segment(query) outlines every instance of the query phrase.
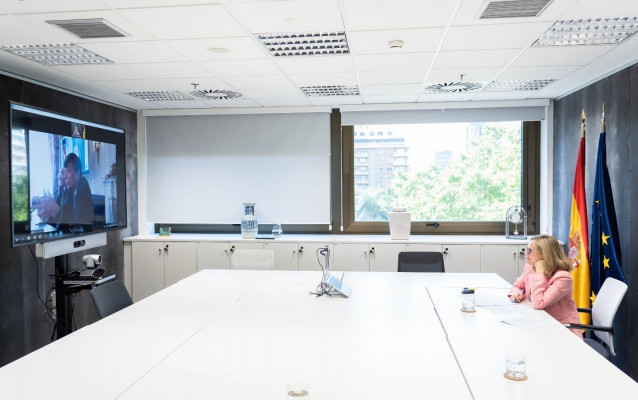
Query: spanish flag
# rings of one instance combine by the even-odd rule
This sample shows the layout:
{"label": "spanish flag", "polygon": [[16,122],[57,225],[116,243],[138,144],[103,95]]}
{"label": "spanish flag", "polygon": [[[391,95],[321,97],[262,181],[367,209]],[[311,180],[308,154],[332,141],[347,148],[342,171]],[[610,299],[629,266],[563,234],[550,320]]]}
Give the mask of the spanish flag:
{"label": "spanish flag", "polygon": [[[574,268],[572,272],[573,282],[573,295],[577,307],[582,308],[590,308],[590,269],[588,257],[588,239],[587,206],[585,192],[585,183],[584,179],[585,165],[585,149],[584,122],[583,124],[583,134],[581,138],[580,143],[575,172],[572,200],[569,239],[569,249],[568,253],[569,257],[572,261]],[[582,324],[590,324],[590,314],[586,313],[580,313],[580,318]]]}

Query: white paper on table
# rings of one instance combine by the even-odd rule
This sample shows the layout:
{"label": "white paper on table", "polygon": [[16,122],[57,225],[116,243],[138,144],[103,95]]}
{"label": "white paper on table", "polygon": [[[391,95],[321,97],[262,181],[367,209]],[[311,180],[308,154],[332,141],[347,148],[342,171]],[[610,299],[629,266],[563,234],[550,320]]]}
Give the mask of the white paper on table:
{"label": "white paper on table", "polygon": [[520,315],[509,314],[502,318],[501,322],[514,326],[526,329],[533,328],[545,325],[551,324],[552,321],[535,317],[528,314]]}
{"label": "white paper on table", "polygon": [[512,305],[511,301],[507,295],[509,293],[509,289],[499,290],[496,294],[493,289],[488,292],[477,289],[475,293],[475,302],[477,306],[501,306]]}

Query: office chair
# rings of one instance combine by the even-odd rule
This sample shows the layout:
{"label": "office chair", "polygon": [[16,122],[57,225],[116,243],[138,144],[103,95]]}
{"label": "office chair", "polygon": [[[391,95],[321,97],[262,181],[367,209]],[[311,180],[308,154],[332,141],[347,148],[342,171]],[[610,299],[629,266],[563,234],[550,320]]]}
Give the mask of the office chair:
{"label": "office chair", "polygon": [[119,280],[115,280],[95,287],[91,290],[91,294],[97,309],[100,318],[104,318],[134,303],[133,302],[123,282]]}
{"label": "office chair", "polygon": [[232,255],[231,260],[231,269],[244,270],[274,270],[274,252],[271,250],[235,250]]}
{"label": "office chair", "polygon": [[413,252],[400,252],[398,256],[398,272],[445,272],[443,254],[440,252],[422,252],[417,251]]}
{"label": "office chair", "polygon": [[618,308],[628,288],[627,284],[616,279],[612,278],[606,278],[596,298],[592,308],[578,308],[578,312],[587,312],[592,314],[592,325],[580,324],[567,324],[567,328],[579,328],[591,331],[593,335],[600,339],[604,344],[592,338],[585,337],[585,342],[595,350],[609,360],[616,355],[613,339],[613,321]]}

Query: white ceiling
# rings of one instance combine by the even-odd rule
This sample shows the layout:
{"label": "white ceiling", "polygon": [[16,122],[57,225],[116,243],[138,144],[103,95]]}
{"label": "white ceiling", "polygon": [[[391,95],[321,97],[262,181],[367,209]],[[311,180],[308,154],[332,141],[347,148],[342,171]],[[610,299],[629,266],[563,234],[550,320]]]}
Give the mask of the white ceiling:
{"label": "white ceiling", "polygon": [[[638,3],[634,0],[554,0],[538,17],[478,20],[484,0],[300,0],[262,1],[230,0],[0,0],[0,45],[73,43],[111,60],[113,64],[48,67],[0,50],[0,70],[136,110],[195,108],[290,106],[439,102],[556,98],[638,61],[638,33],[618,45],[555,47],[532,47],[533,43],[557,20],[603,17],[638,17]],[[255,38],[260,33],[295,33],[310,32],[345,31],[351,54],[328,56],[272,57]],[[486,84],[492,81],[546,79],[556,79],[553,83],[538,91],[450,93],[434,94],[424,92],[425,85],[459,81],[462,74],[464,81]],[[80,39],[44,21],[101,17],[130,35],[123,38],[99,39]],[[242,98],[227,100],[145,101],[126,94],[137,91],[177,91],[187,94],[193,90],[192,83],[199,84],[198,89],[235,91],[242,94]],[[359,86],[360,96],[306,97],[300,87],[318,85]],[[403,49],[391,50],[387,42],[399,39],[405,42]],[[227,53],[211,53],[209,47],[227,47]]]}

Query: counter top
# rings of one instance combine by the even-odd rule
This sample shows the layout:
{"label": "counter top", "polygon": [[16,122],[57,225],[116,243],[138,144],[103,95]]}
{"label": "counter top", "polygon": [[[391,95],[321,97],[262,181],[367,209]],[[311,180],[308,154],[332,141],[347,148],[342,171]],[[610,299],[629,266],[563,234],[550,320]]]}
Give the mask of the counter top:
{"label": "counter top", "polygon": [[161,236],[157,234],[138,235],[122,239],[126,242],[145,241],[163,241],[216,242],[220,241],[229,242],[245,241],[250,242],[286,242],[290,243],[307,242],[352,243],[383,243],[410,244],[414,243],[435,244],[511,244],[526,245],[530,239],[509,239],[502,235],[412,235],[406,240],[392,240],[389,235],[360,235],[302,234],[284,234],[278,239],[242,239],[240,234],[201,234],[175,233],[168,236]]}

